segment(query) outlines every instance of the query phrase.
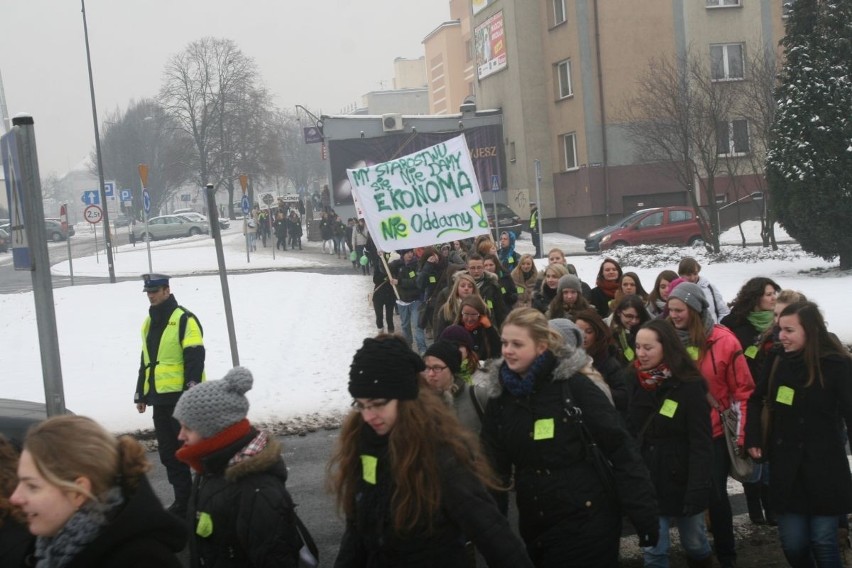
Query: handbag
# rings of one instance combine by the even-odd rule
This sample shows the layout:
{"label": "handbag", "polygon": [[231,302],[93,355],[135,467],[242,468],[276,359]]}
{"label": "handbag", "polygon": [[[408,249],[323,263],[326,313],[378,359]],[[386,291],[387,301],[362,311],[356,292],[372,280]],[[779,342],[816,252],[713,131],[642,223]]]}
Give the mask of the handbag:
{"label": "handbag", "polygon": [[751,457],[742,449],[738,445],[738,415],[729,407],[728,409],[719,412],[722,425],[726,441],[726,445],[730,459],[730,468],[729,473],[732,478],[743,483],[751,483],[756,481],[755,470],[755,464]]}
{"label": "handbag", "polygon": [[593,467],[608,497],[614,502],[618,502],[617,489],[612,464],[597,444],[592,434],[582,419],[582,409],[574,403],[568,380],[562,381],[563,411],[569,420],[577,426],[585,452],[585,458]]}
{"label": "handbag", "polygon": [[305,526],[294,510],[293,513],[297,531],[301,540],[302,545],[299,551],[299,555],[298,568],[316,568],[319,564],[319,553],[318,548],[315,542]]}

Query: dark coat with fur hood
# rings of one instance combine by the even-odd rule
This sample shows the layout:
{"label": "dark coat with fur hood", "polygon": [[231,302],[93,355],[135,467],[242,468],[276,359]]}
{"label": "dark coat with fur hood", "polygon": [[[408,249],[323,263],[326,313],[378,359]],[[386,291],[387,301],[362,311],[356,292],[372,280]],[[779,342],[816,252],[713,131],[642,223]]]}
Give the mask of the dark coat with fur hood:
{"label": "dark coat with fur hood", "polygon": [[[572,566],[617,566],[622,513],[627,514],[641,535],[654,535],[658,533],[657,504],[648,472],[635,444],[614,407],[598,387],[579,371],[587,362],[585,351],[562,349],[552,363],[537,374],[532,394],[518,397],[503,389],[500,379],[502,360],[496,361],[487,380],[490,396],[483,421],[482,439],[497,471],[508,479],[514,465],[520,532],[537,567],[562,566],[570,557]],[[618,502],[613,501],[592,464],[585,459],[586,451],[577,424],[566,417],[563,396],[569,392],[575,406],[581,407],[583,420],[599,446],[612,463]]]}
{"label": "dark coat with fur hood", "polygon": [[[247,436],[203,458],[204,472],[195,476],[189,507],[189,517],[193,534],[191,543],[192,565],[219,568],[296,567],[300,542],[295,526],[292,500],[286,488],[287,470],[281,455],[281,444],[271,436],[264,448],[254,455],[232,465],[228,465],[232,457],[246,450],[247,446],[257,438],[258,432],[253,428]],[[198,535],[199,523],[206,512],[212,523],[212,531],[205,537]]]}

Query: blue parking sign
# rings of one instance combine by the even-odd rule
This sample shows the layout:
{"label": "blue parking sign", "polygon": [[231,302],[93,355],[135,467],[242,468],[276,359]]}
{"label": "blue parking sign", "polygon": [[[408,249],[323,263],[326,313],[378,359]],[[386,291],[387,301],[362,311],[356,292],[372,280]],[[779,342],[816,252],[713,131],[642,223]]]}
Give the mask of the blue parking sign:
{"label": "blue parking sign", "polygon": [[241,200],[241,206],[242,212],[245,216],[249,213],[250,207],[249,199],[248,199],[247,195],[243,195],[242,199]]}

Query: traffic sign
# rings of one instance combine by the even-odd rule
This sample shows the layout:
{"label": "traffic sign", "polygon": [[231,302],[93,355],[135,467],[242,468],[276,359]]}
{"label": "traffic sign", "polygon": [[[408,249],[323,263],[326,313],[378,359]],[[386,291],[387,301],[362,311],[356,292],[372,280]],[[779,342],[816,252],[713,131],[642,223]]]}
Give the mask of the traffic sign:
{"label": "traffic sign", "polygon": [[496,175],[496,174],[491,176],[491,191],[494,192],[499,192],[500,190],[500,180],[499,175]]}
{"label": "traffic sign", "polygon": [[95,205],[90,205],[84,209],[84,217],[86,221],[92,224],[96,224],[101,222],[103,215],[103,211],[99,206]]}
{"label": "traffic sign", "polygon": [[82,202],[87,205],[100,205],[100,195],[98,191],[94,190],[88,190],[83,192],[81,199]]}
{"label": "traffic sign", "polygon": [[150,213],[151,205],[150,195],[147,189],[143,189],[143,206],[146,214]]}
{"label": "traffic sign", "polygon": [[115,182],[110,181],[104,183],[104,193],[107,198],[111,199],[115,199]]}
{"label": "traffic sign", "polygon": [[122,202],[125,202],[132,201],[132,191],[129,189],[123,189],[120,193],[120,198]]}
{"label": "traffic sign", "polygon": [[248,197],[244,194],[241,200],[241,209],[243,214],[246,215],[248,214],[250,209],[250,205]]}

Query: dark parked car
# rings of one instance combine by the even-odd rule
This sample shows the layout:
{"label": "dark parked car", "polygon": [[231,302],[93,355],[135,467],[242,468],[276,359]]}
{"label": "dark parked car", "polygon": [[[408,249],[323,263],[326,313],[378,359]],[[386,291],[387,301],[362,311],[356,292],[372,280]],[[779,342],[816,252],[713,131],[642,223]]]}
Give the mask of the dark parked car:
{"label": "dark parked car", "polygon": [[9,240],[9,233],[4,229],[0,228],[0,252],[8,252]]}
{"label": "dark parked car", "polygon": [[22,442],[29,427],[47,418],[46,404],[12,399],[0,398],[0,433],[19,447]]}
{"label": "dark parked car", "polygon": [[119,215],[114,218],[115,219],[111,218],[110,220],[115,228],[120,228],[129,226],[133,220],[129,217],[124,215]]}
{"label": "dark parked car", "polygon": [[[515,233],[516,239],[520,239],[523,229],[522,219],[507,205],[501,203],[497,203],[498,223],[495,225],[494,210],[494,203],[486,203],[486,210],[488,217],[488,221],[492,228],[493,233],[499,224],[499,232],[507,230]],[[495,234],[495,239],[499,238],[499,235]]]}
{"label": "dark parked car", "polygon": [[65,240],[69,237],[75,235],[75,231],[73,225],[69,224],[67,226],[67,230],[63,231],[61,222],[54,219],[45,219],[45,227],[47,239],[55,242],[59,242]]}
{"label": "dark parked car", "polygon": [[585,250],[589,252],[601,251],[622,246],[629,246],[641,244],[696,245],[704,243],[702,227],[706,228],[706,221],[689,206],[672,206],[639,210],[616,223],[591,232],[585,240]]}

